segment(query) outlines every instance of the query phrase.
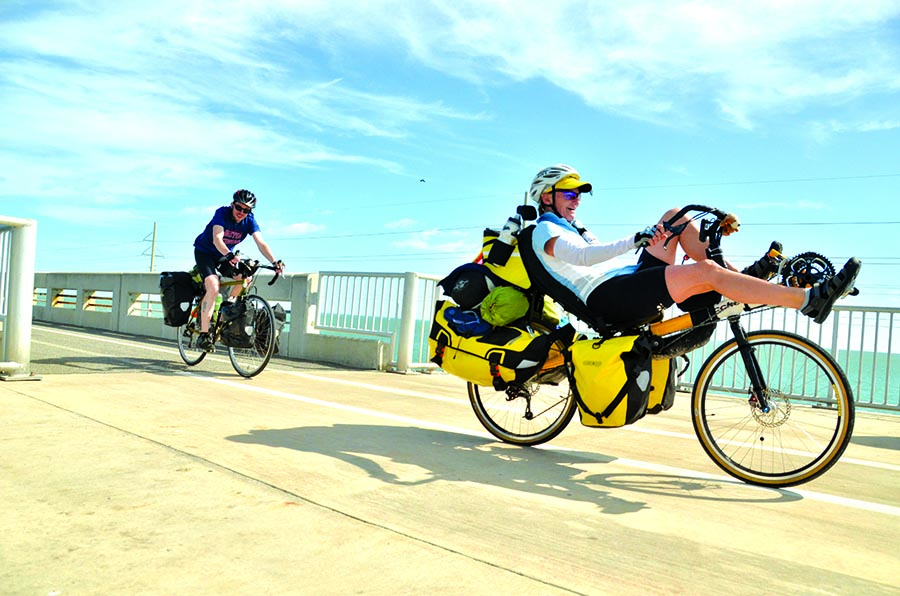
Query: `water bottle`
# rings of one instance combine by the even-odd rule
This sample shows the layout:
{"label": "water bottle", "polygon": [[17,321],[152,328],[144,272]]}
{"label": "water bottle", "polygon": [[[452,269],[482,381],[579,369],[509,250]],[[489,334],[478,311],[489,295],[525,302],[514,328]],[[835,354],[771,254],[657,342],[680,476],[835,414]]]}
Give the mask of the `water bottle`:
{"label": "water bottle", "polygon": [[509,218],[500,233],[498,239],[491,248],[487,260],[488,263],[501,266],[506,264],[512,254],[516,241],[514,236],[519,230],[521,226],[521,217],[517,215]]}

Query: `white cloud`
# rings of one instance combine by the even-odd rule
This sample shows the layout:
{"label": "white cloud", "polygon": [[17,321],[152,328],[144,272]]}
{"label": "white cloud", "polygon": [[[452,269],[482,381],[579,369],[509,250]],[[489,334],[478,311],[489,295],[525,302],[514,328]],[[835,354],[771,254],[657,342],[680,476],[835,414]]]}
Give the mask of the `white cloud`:
{"label": "white cloud", "polygon": [[290,224],[277,229],[276,235],[290,237],[295,236],[299,236],[319,232],[325,229],[324,225],[307,222],[301,222]]}
{"label": "white cloud", "polygon": [[822,124],[823,128],[827,129],[833,132],[876,132],[896,129],[900,127],[900,120],[883,120],[879,121],[871,120],[852,122],[839,122],[833,120]]}
{"label": "white cloud", "polygon": [[[753,130],[767,114],[796,113],[808,105],[839,104],[873,92],[889,95],[900,89],[900,58],[895,25],[900,9],[897,1],[806,0],[721,3],[710,1],[601,3],[587,1],[433,0],[427,3],[398,0],[312,0],[257,3],[229,0],[210,2],[99,0],[92,2],[57,2],[0,23],[4,52],[0,62],[0,124],[5,132],[0,164],[7,175],[2,194],[63,199],[88,186],[97,199],[154,197],[173,189],[216,188],[234,165],[286,169],[338,163],[359,165],[396,174],[407,174],[402,157],[353,142],[358,139],[405,140],[424,123],[481,121],[492,115],[469,111],[401,87],[360,88],[333,74],[372,67],[354,62],[361,55],[381,53],[484,86],[539,78],[581,97],[588,106],[661,123],[686,122],[713,114],[741,129]],[[897,112],[874,115],[855,130],[895,129]],[[819,134],[845,131],[824,123]],[[329,60],[343,67],[331,71],[320,63]]]}
{"label": "white cloud", "polygon": [[462,233],[449,231],[433,230],[429,230],[416,233],[403,240],[392,242],[391,247],[427,251],[434,253],[457,253],[471,251],[471,239]]}
{"label": "white cloud", "polygon": [[754,119],[771,111],[792,113],[813,102],[847,100],[876,89],[900,90],[900,53],[891,23],[900,13],[897,1],[816,0],[743,2],[633,0],[627,3],[604,3],[573,0],[552,3],[469,0],[443,0],[426,3],[368,2],[365,9],[335,1],[328,12],[321,3],[310,17],[304,8],[293,13],[296,25],[312,31],[327,31],[373,45],[373,30],[388,43],[399,40],[418,61],[452,76],[488,84],[502,78],[517,80],[540,78],[580,96],[591,106],[660,122],[670,114],[715,105],[722,106],[722,116],[742,128],[752,128]]}
{"label": "white cloud", "polygon": [[462,113],[438,102],[354,89],[337,80],[320,81],[305,75],[295,55],[281,55],[272,43],[284,30],[275,11],[229,2],[191,4],[166,1],[154,3],[103,2],[59,4],[54,10],[36,11],[30,19],[0,23],[5,53],[0,64],[0,123],[5,131],[0,161],[9,173],[2,194],[43,198],[67,198],[90,182],[93,197],[159,196],[167,189],[208,188],[218,185],[228,169],[237,165],[282,168],[310,167],[330,163],[355,164],[399,174],[405,170],[396,160],[332,144],[334,130],[362,136],[402,138],[410,125],[442,119],[479,119],[483,115]]}
{"label": "white cloud", "polygon": [[389,222],[384,225],[385,228],[390,229],[395,229],[408,228],[417,224],[416,220],[409,218],[403,218],[398,220]]}
{"label": "white cloud", "polygon": [[834,119],[826,121],[817,121],[809,124],[810,133],[813,139],[820,143],[827,143],[834,135],[841,134],[864,133],[871,133],[895,130],[900,128],[900,120],[874,120],[840,121]]}

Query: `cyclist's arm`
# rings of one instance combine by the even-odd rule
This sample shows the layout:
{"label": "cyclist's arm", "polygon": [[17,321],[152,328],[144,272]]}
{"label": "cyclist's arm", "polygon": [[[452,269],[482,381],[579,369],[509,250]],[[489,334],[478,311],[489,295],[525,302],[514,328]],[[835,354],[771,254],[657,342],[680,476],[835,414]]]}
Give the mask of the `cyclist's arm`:
{"label": "cyclist's arm", "polygon": [[224,242],[224,228],[219,225],[214,225],[212,231],[212,240],[215,247],[222,256],[227,256],[231,251]]}
{"label": "cyclist's arm", "polygon": [[269,262],[274,264],[276,260],[267,244],[263,239],[261,232],[256,231],[258,232],[254,232],[252,236],[255,241],[260,252]]}
{"label": "cyclist's arm", "polygon": [[589,244],[580,239],[576,239],[566,236],[556,236],[551,238],[545,243],[544,250],[548,255],[553,256],[569,263],[580,266],[589,266],[603,262],[626,253],[635,248],[635,241],[633,236],[609,243],[603,243]]}

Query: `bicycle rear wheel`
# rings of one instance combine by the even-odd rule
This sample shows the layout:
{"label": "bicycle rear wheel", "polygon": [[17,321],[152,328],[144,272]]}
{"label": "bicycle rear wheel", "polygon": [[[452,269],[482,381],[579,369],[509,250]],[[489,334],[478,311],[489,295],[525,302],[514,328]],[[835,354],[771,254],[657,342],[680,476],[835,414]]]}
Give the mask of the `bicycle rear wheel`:
{"label": "bicycle rear wheel", "polygon": [[188,321],[185,325],[179,326],[176,330],[179,353],[183,361],[189,366],[193,366],[201,362],[205,357],[207,353],[198,347],[200,329],[199,314],[199,309],[200,297],[195,297],[192,303],[191,312],[192,313]]}
{"label": "bicycle rear wheel", "polygon": [[259,374],[267,365],[274,351],[275,339],[275,321],[273,312],[269,304],[262,297],[251,295],[245,298],[247,309],[254,313],[253,319],[252,346],[248,348],[242,348],[228,347],[229,357],[233,367],[240,375],[248,378]]}
{"label": "bicycle rear wheel", "polygon": [[852,392],[844,373],[832,357],[820,347],[801,336],[781,331],[757,331],[746,334],[767,387],[768,411],[763,411],[753,396],[748,375],[735,340],[731,340],[718,348],[701,367],[692,391],[692,418],[695,431],[704,450],[720,468],[732,476],[751,484],[774,487],[787,487],[810,481],[820,476],[836,463],[850,442],[854,423],[855,409]]}
{"label": "bicycle rear wheel", "polygon": [[511,386],[503,391],[496,391],[491,387],[482,387],[469,382],[468,387],[469,399],[477,418],[491,434],[505,442],[526,446],[547,442],[560,434],[572,419],[576,404],[570,385],[571,365],[565,357],[566,345],[560,340],[552,345],[548,357],[538,374],[520,386]]}

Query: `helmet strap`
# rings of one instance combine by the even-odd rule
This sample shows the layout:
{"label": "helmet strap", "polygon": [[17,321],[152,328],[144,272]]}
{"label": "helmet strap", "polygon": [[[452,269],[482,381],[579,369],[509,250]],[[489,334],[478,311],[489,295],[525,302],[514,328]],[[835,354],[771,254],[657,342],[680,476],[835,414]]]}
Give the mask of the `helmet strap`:
{"label": "helmet strap", "polygon": [[554,214],[561,218],[563,218],[556,207],[556,197],[555,195],[556,191],[555,187],[551,187],[550,193],[551,199],[550,208]]}

